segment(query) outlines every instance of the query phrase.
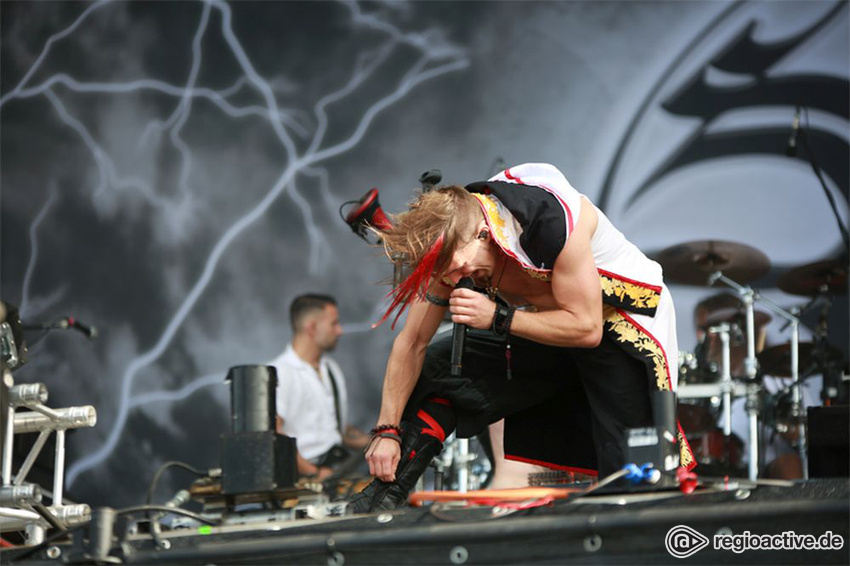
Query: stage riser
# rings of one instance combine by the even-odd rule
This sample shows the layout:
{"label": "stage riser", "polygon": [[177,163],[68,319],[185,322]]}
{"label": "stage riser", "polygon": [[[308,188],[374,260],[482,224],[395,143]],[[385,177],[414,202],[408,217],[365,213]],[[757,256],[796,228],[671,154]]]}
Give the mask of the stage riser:
{"label": "stage riser", "polygon": [[[703,492],[685,496],[672,491],[662,495],[668,498],[648,500],[626,495],[606,499],[629,498],[629,505],[606,504],[594,497],[536,508],[493,519],[490,508],[451,508],[410,509],[389,514],[332,519],[260,523],[253,527],[223,527],[206,536],[188,530],[162,533],[171,546],[168,550],[155,550],[150,538],[139,536],[124,543],[122,552],[115,547],[111,554],[129,564],[387,564],[810,564],[848,564],[850,532],[850,487],[846,480],[815,480],[787,488],[761,487],[753,491]],[[685,559],[676,559],[664,548],[668,530],[678,525],[686,525],[713,541],[715,533],[775,535],[788,531],[819,537],[829,531],[844,538],[844,548],[828,551],[787,550],[775,551],[749,550],[738,554],[731,550],[714,550],[712,544]],[[71,548],[62,544],[63,555],[51,563],[66,563]],[[15,552],[4,552],[2,558],[13,557]],[[44,554],[32,558],[44,560]]]}

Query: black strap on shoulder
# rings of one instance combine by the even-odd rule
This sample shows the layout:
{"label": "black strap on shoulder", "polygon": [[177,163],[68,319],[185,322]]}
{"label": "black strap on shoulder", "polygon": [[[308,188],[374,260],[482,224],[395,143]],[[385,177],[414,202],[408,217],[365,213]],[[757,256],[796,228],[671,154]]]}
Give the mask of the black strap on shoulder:
{"label": "black strap on shoulder", "polygon": [[334,404],[338,430],[342,436],[343,434],[343,425],[341,415],[341,409],[338,388],[335,377],[328,363],[327,368],[328,374],[331,385],[334,398]]}

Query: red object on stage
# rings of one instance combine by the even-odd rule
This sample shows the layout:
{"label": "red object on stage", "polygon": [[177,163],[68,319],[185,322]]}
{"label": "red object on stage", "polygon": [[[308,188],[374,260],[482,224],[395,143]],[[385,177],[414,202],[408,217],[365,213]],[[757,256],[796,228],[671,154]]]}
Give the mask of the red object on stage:
{"label": "red object on stage", "polygon": [[392,224],[382,209],[379,202],[377,188],[372,188],[358,201],[356,206],[346,214],[344,218],[345,222],[351,227],[353,231],[365,239],[367,226],[371,226],[380,230],[388,230],[392,229]]}

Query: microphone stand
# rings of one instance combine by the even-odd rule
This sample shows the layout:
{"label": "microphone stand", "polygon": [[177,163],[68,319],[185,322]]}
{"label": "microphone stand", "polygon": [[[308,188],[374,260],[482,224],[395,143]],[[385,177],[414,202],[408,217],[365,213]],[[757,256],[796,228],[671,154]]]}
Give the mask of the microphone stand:
{"label": "microphone stand", "polygon": [[[800,127],[798,134],[803,143],[810,164],[828,200],[837,223],[844,243],[844,250],[845,257],[850,251],[850,237],[846,228],[842,222],[833,195],[829,190],[811,147],[806,128]],[[808,110],[806,107],[806,115],[808,121]]]}

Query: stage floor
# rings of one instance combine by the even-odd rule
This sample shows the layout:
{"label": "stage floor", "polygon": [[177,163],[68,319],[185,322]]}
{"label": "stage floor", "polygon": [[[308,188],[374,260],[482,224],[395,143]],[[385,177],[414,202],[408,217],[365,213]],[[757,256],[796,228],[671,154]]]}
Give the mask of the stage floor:
{"label": "stage floor", "polygon": [[[590,496],[522,510],[507,510],[490,507],[457,508],[442,505],[401,510],[390,513],[318,520],[304,519],[249,526],[233,526],[163,532],[162,538],[168,541],[168,550],[156,550],[148,536],[135,536],[109,552],[120,563],[137,564],[395,564],[783,564],[848,564],[848,537],[850,533],[850,481],[843,479],[802,481],[790,487],[759,487],[753,490],[699,491],[686,496],[678,492],[630,495]],[[49,560],[43,551],[20,563],[67,563],[75,558],[70,545],[59,545],[60,554]],[[832,549],[789,548],[790,546],[829,543]],[[3,563],[8,564],[20,551],[4,551]],[[751,546],[776,545],[775,549],[741,549],[745,543]],[[677,558],[673,553],[690,554],[685,558]]]}

